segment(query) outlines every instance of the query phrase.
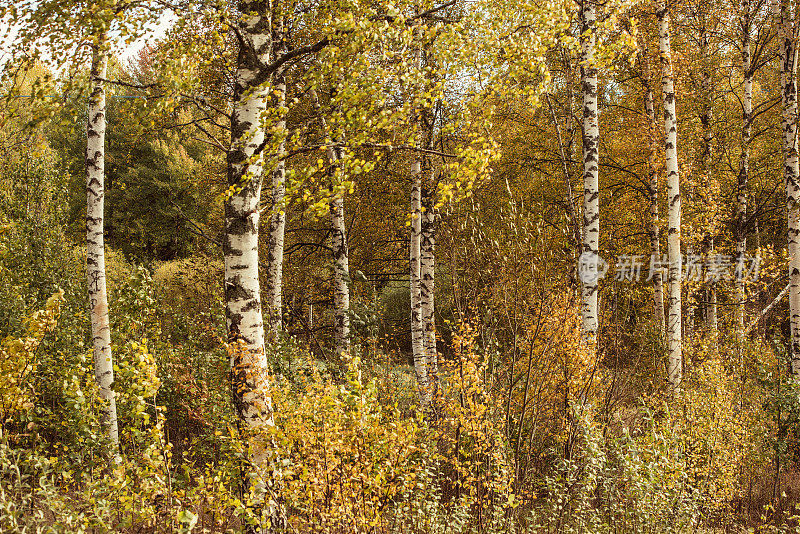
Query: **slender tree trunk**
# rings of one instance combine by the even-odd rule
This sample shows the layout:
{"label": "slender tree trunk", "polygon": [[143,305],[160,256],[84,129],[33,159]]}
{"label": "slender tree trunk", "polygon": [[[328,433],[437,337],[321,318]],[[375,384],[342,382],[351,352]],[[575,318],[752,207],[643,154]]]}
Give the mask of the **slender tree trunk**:
{"label": "slender tree trunk", "polygon": [[[336,351],[338,355],[350,353],[350,330],[349,303],[350,299],[349,286],[349,259],[344,212],[344,200],[340,196],[331,200],[329,204],[332,234],[332,252],[334,264],[333,272],[334,312],[335,321],[334,332]],[[328,146],[326,151],[328,160],[331,166],[336,167],[340,159],[338,151],[332,146],[332,142],[316,91],[312,88],[309,92],[314,107],[318,117],[324,140]]]}
{"label": "slender tree trunk", "polygon": [[[658,181],[659,176],[657,163],[658,151],[658,124],[656,116],[652,86],[649,59],[644,39],[640,36],[640,57],[642,61],[642,79],[645,91],[645,109],[648,121],[648,175],[649,215],[650,220],[648,230],[650,242],[651,257],[661,259],[659,210],[658,197]],[[663,337],[665,330],[665,320],[663,290],[663,279],[661,271],[657,269],[652,273],[654,294],[654,316],[660,332]]]}
{"label": "slender tree trunk", "polygon": [[411,329],[412,351],[420,403],[425,409],[430,403],[430,392],[422,315],[421,286],[421,229],[422,221],[421,198],[421,162],[419,159],[413,163],[412,172],[413,180],[411,194],[411,224],[410,247],[410,284],[411,306]]}
{"label": "slender tree trunk", "polygon": [[[269,220],[267,244],[267,270],[265,282],[265,295],[270,335],[276,337],[282,329],[282,289],[284,242],[286,219],[286,215],[284,203],[285,191],[285,162],[281,159],[272,170],[272,181],[271,200],[272,212]],[[286,106],[286,89],[285,76],[279,72],[274,76],[274,85],[278,98],[277,106],[282,107]],[[286,124],[285,119],[280,119],[276,125],[277,130],[285,130]],[[279,156],[285,151],[285,140],[279,145]]]}
{"label": "slender tree trunk", "polygon": [[119,445],[118,426],[115,397],[113,389],[114,376],[106,283],[104,244],[104,171],[106,116],[106,97],[102,80],[106,77],[107,56],[105,49],[105,34],[93,48],[91,72],[91,92],[88,107],[86,161],[87,199],[86,229],[87,233],[87,276],[93,346],[95,377],[104,405],[102,419],[113,448],[112,455],[114,461],[119,462]]}
{"label": "slender tree trunk", "polygon": [[[597,69],[594,63],[595,31],[596,14],[594,0],[583,0],[582,10],[581,69],[583,100],[583,179],[584,183],[583,226],[583,253],[589,261],[595,261],[599,252],[599,197],[598,164],[599,133],[597,99],[597,90],[598,86]],[[590,351],[595,352],[597,344],[598,316],[598,281],[594,276],[584,277],[582,289],[582,333],[586,344]]]}
{"label": "slender tree trunk", "polygon": [[[707,29],[703,20],[701,30],[701,38],[700,55],[703,62],[702,71],[701,88],[703,101],[700,119],[703,134],[701,147],[700,162],[701,175],[703,176],[705,186],[713,190],[709,185],[716,180],[712,167],[713,134],[712,130],[713,112],[713,91],[711,75],[709,64],[711,60],[709,56],[709,37]],[[714,280],[708,280],[704,307],[707,328],[713,333],[717,334],[717,302],[716,285]],[[706,232],[704,243],[710,243],[710,253],[714,254],[714,236]],[[714,223],[712,225],[708,232],[714,232]],[[706,16],[702,12],[700,16]]]}
{"label": "slender tree trunk", "polygon": [[670,386],[673,391],[678,391],[681,384],[682,374],[681,289],[682,284],[681,231],[681,201],[677,147],[677,120],[675,110],[675,97],[672,74],[669,26],[669,15],[664,0],[660,0],[657,12],[659,27],[660,60],[662,68],[662,87],[664,114],[665,156],[667,180],[668,219],[668,259],[669,263],[668,280],[669,313],[667,323],[668,364],[667,375]]}
{"label": "slender tree trunk", "polygon": [[[747,246],[747,192],[749,176],[749,162],[751,138],[753,86],[753,75],[751,65],[751,16],[749,0],[743,0],[742,7],[744,13],[742,23],[742,59],[743,89],[742,104],[743,108],[742,119],[740,164],[737,180],[737,201],[735,218],[736,248],[737,264],[743,262]],[[744,278],[740,276],[735,280],[736,298],[735,317],[737,337],[741,341],[744,334],[745,320],[745,289]]]}
{"label": "slender tree trunk", "polygon": [[707,299],[707,304],[708,308],[707,315],[707,324],[709,331],[716,335],[718,332],[717,300],[716,283],[712,279],[709,284]]}
{"label": "slender tree trunk", "polygon": [[800,182],[798,164],[797,135],[797,88],[796,77],[797,61],[795,31],[788,0],[780,0],[777,4],[779,19],[779,30],[783,119],[783,134],[784,174],[787,196],[789,274],[789,302],[791,341],[791,365],[792,373],[796,378],[800,373],[800,241],[800,189]]}
{"label": "slender tree trunk", "polygon": [[228,153],[228,183],[233,192],[225,202],[225,237],[223,243],[225,275],[226,325],[230,342],[234,401],[239,417],[249,438],[250,483],[260,497],[264,497],[272,529],[279,528],[285,517],[279,501],[271,491],[276,474],[272,441],[267,435],[274,422],[266,357],[259,277],[258,239],[260,214],[259,207],[263,173],[262,158],[259,153],[265,140],[265,131],[262,120],[268,104],[269,91],[259,77],[260,65],[268,64],[272,54],[272,26],[266,2],[240,0],[239,32],[244,36],[237,57],[231,124],[231,147]]}
{"label": "slender tree trunk", "polygon": [[[283,199],[286,195],[286,163],[281,158],[272,170],[271,212],[267,234],[267,275],[265,279],[264,290],[266,302],[268,327],[271,336],[275,339],[283,328],[283,253],[284,235],[286,231],[286,212]],[[276,106],[281,107],[286,106],[286,78],[283,71],[273,73],[273,83],[277,97]],[[281,24],[276,24],[276,30],[271,38],[273,55],[277,56],[286,52],[284,43],[281,37],[282,29]],[[282,117],[275,126],[277,131],[286,131],[286,120]],[[286,144],[284,139],[278,147],[278,155],[282,157]]]}
{"label": "slender tree trunk", "polygon": [[432,396],[436,396],[438,384],[438,356],[436,342],[435,307],[434,287],[435,283],[435,255],[436,227],[437,214],[435,208],[435,189],[422,188],[422,204],[423,208],[421,224],[420,247],[420,297],[423,328],[424,346],[428,376]]}
{"label": "slender tree trunk", "polygon": [[350,350],[349,291],[349,263],[344,210],[344,201],[340,196],[331,200],[330,205],[330,212],[332,228],[332,245],[334,265],[333,271],[334,277],[334,305],[335,327],[335,339],[337,354],[348,354]]}
{"label": "slender tree trunk", "polygon": [[[422,209],[423,193],[423,174],[431,171],[430,160],[420,152],[412,165],[411,216],[410,261],[411,327],[412,349],[415,372],[417,380],[420,404],[426,410],[431,407],[432,396],[431,379],[431,371],[429,367],[428,344],[426,338],[425,310],[427,294],[425,293],[427,286],[423,287],[423,263],[431,258],[423,258],[423,228],[425,216]],[[429,109],[423,107],[418,109],[415,118],[422,134],[421,146],[430,150],[433,140],[433,124]],[[414,60],[416,66],[421,70],[426,66],[426,52],[424,43],[420,43],[415,51]],[[423,40],[424,34],[420,28],[415,28],[415,36]]]}

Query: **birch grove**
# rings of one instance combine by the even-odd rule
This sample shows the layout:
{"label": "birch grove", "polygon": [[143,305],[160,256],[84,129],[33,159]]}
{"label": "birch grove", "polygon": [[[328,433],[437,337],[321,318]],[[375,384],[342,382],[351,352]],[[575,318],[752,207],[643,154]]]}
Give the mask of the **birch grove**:
{"label": "birch grove", "polygon": [[682,333],[681,326],[682,312],[681,307],[682,273],[681,238],[681,198],[677,146],[677,120],[675,112],[675,95],[672,74],[669,17],[667,5],[663,1],[658,4],[657,14],[659,29],[659,54],[662,71],[662,88],[664,119],[664,133],[667,187],[666,194],[668,205],[668,297],[667,336],[668,353],[667,380],[674,392],[680,389],[682,377]]}
{"label": "birch grove", "polygon": [[11,28],[0,45],[0,532],[50,531],[308,533],[561,532],[790,531],[800,442],[797,394],[800,371],[800,171],[797,88],[797,0],[710,0],[704,3],[571,2],[554,4],[525,0],[347,2],[172,0],[0,0],[0,18]]}

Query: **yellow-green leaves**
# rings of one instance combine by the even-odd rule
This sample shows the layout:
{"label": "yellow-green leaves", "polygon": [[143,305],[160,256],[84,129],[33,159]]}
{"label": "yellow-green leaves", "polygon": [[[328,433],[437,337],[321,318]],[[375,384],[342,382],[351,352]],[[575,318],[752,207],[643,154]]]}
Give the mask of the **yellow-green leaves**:
{"label": "yellow-green leaves", "polygon": [[29,374],[35,371],[37,366],[40,346],[45,335],[56,327],[61,305],[64,299],[64,291],[59,289],[47,301],[44,309],[35,311],[23,320],[25,335],[21,337],[6,336],[0,343],[0,419],[5,420],[20,411],[32,408],[33,392],[31,388],[31,383],[28,379]]}

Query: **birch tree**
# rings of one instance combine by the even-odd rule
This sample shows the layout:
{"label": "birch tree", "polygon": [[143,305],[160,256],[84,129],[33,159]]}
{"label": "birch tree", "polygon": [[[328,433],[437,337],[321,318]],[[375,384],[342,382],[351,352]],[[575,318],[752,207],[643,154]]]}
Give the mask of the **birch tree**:
{"label": "birch tree", "polygon": [[411,197],[411,220],[409,253],[410,271],[411,334],[412,344],[412,353],[417,384],[420,406],[427,407],[431,400],[422,316],[421,283],[421,245],[422,211],[421,199],[422,189],[422,166],[421,157],[417,157],[412,164],[411,171],[412,180]]}
{"label": "birch tree", "polygon": [[[735,251],[738,264],[743,262],[747,247],[747,192],[749,176],[751,135],[753,106],[753,72],[751,59],[752,19],[750,0],[742,0],[742,14],[739,21],[741,28],[741,70],[743,78],[741,138],[740,143],[741,153],[736,188],[735,229]],[[744,334],[745,320],[745,286],[743,277],[737,277],[735,284],[735,324],[738,339],[741,343]]]}
{"label": "birch tree", "polygon": [[[86,271],[95,378],[102,401],[102,421],[112,447],[112,461],[119,461],[119,429],[114,392],[114,370],[109,319],[109,305],[106,285],[104,223],[105,193],[106,83],[108,60],[116,45],[129,39],[134,40],[142,34],[142,25],[164,7],[151,2],[133,2],[129,0],[95,0],[77,4],[52,1],[18,3],[9,9],[6,2],[0,2],[3,15],[8,15],[18,28],[13,48],[20,51],[20,64],[33,64],[40,62],[71,73],[60,87],[66,96],[76,89],[76,80],[85,78],[73,75],[90,60],[84,169],[86,189]],[[78,91],[82,101],[84,93]]]}
{"label": "birch tree", "polygon": [[[639,42],[639,55],[641,66],[641,78],[644,91],[644,105],[647,118],[648,146],[648,159],[647,163],[648,175],[649,219],[648,229],[651,257],[661,258],[659,206],[659,174],[657,161],[658,153],[658,123],[656,115],[652,85],[649,57],[644,37],[640,35]],[[660,332],[664,335],[665,325],[665,320],[663,290],[663,279],[661,270],[656,270],[652,274],[653,284],[654,316]]]}
{"label": "birch tree", "polygon": [[[717,179],[713,172],[713,134],[712,130],[714,90],[710,68],[710,40],[708,27],[710,15],[701,9],[697,14],[700,21],[700,59],[702,63],[701,72],[701,96],[702,100],[700,118],[702,134],[699,166],[704,188],[713,190],[712,185]],[[708,329],[713,333],[717,333],[717,293],[715,280],[707,280],[705,295],[705,316]],[[714,253],[714,234],[716,230],[716,213],[711,209],[711,223],[704,226],[704,247],[709,255]]]}
{"label": "birch tree", "polygon": [[[436,377],[432,372],[431,364],[435,361],[435,331],[428,321],[433,319],[433,252],[430,231],[433,229],[429,219],[431,215],[423,209],[423,182],[428,180],[428,175],[432,172],[430,158],[423,151],[416,153],[411,170],[412,181],[411,196],[411,227],[409,256],[410,268],[412,355],[418,384],[420,404],[425,408],[430,406],[432,399],[432,382],[436,383]],[[414,122],[420,138],[419,148],[426,150],[432,149],[434,124],[429,104],[421,101],[415,113]],[[423,73],[427,63],[428,43],[424,42],[425,29],[421,26],[414,29],[414,34],[418,40],[414,61],[419,72]],[[430,354],[431,344],[434,352],[432,363]],[[433,335],[433,344],[429,339],[429,335]],[[424,80],[423,84],[432,80]],[[430,191],[426,196],[430,198]]]}
{"label": "birch tree", "polygon": [[[285,93],[282,69],[268,70],[265,66],[273,64],[276,50],[280,45],[280,36],[276,34],[275,14],[268,2],[259,0],[240,0],[239,5],[240,14],[235,27],[239,44],[235,72],[231,121],[231,144],[227,155],[229,194],[225,201],[224,274],[227,331],[231,347],[231,366],[234,377],[234,403],[249,435],[250,447],[248,458],[252,469],[248,475],[258,498],[264,500],[266,517],[274,530],[285,522],[285,514],[276,497],[264,498],[276,476],[272,446],[267,434],[274,421],[266,354],[259,277],[258,247],[262,180],[264,172],[262,154],[266,138],[264,121],[270,98],[269,81],[275,82],[277,101],[282,104]],[[284,124],[280,119],[271,133],[278,136],[283,134]],[[282,161],[273,170],[273,182],[280,181]]]}
{"label": "birch tree", "polygon": [[668,355],[667,378],[673,392],[679,390],[682,378],[681,290],[682,283],[681,237],[681,199],[677,147],[677,120],[675,112],[675,97],[672,74],[669,20],[669,13],[665,0],[660,0],[657,9],[657,16],[659,28],[659,53],[662,72],[662,91],[664,115],[664,132],[668,211],[668,295],[669,309],[667,321],[667,335]]}
{"label": "birch tree", "polygon": [[[267,247],[267,266],[265,295],[270,334],[274,339],[282,329],[282,308],[283,264],[286,218],[284,206],[285,202],[286,184],[285,161],[282,157],[285,151],[285,140],[281,140],[278,147],[278,160],[271,172],[271,213],[268,224]],[[286,81],[284,72],[276,72],[274,85],[277,98],[277,106],[282,109],[286,104]],[[285,53],[280,23],[277,23],[274,37],[278,53]],[[276,130],[285,132],[286,126],[285,117],[281,117],[276,124]]]}
{"label": "birch tree", "polygon": [[438,357],[436,340],[435,303],[434,291],[435,287],[435,259],[436,227],[438,212],[435,206],[435,180],[433,180],[434,170],[427,173],[431,183],[422,187],[422,208],[420,230],[420,295],[424,342],[423,343],[429,382],[433,398],[437,394],[438,384]]}
{"label": "birch tree", "polygon": [[[593,0],[583,0],[581,7],[581,78],[583,101],[583,253],[590,262],[596,262],[599,251],[599,152],[599,132],[597,98],[598,79],[594,55],[596,38],[595,34],[596,12]],[[584,341],[592,352],[596,351],[598,323],[598,285],[596,277],[588,276],[582,282],[582,302],[581,311]]]}
{"label": "birch tree", "polygon": [[[334,195],[329,202],[329,209],[331,225],[331,238],[333,262],[334,330],[335,348],[338,355],[350,353],[350,320],[349,259],[344,207],[344,200],[341,195]],[[309,92],[320,126],[326,150],[327,159],[332,169],[332,177],[336,175],[335,171],[341,158],[338,151],[329,135],[327,123],[322,111],[316,90],[312,87]]]}
{"label": "birch tree", "polygon": [[87,108],[86,183],[87,206],[86,217],[86,261],[95,377],[103,404],[103,421],[114,450],[115,457],[118,462],[119,437],[116,404],[113,388],[114,374],[106,281],[104,231],[106,100],[104,84],[107,64],[107,33],[101,30],[92,44],[92,61],[90,73],[91,91]]}
{"label": "birch tree", "polygon": [[796,80],[797,60],[796,42],[797,36],[789,0],[779,0],[776,4],[778,23],[778,36],[780,44],[781,95],[782,95],[784,178],[787,197],[787,215],[789,274],[789,302],[791,345],[790,353],[792,375],[800,376],[800,169],[798,165],[797,132],[797,84]]}

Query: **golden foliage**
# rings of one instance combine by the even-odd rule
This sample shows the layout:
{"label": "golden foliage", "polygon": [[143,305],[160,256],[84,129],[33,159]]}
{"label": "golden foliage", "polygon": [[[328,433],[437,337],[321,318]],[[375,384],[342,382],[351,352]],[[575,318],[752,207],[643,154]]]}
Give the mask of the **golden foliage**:
{"label": "golden foliage", "polygon": [[0,345],[0,417],[2,421],[22,410],[26,410],[34,407],[32,402],[34,393],[31,389],[31,382],[27,379],[29,374],[36,369],[39,354],[38,353],[43,337],[56,326],[64,293],[62,289],[47,300],[45,308],[32,313],[24,320],[25,334],[21,337],[5,336]]}

